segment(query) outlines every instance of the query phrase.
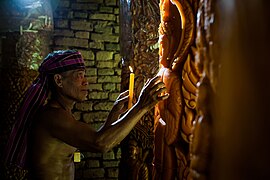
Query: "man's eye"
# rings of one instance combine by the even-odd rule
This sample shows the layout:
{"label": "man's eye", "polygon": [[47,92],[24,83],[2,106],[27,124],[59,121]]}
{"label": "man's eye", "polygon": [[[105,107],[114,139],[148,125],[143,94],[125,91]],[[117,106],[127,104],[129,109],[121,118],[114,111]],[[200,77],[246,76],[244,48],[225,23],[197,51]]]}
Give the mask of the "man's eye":
{"label": "man's eye", "polygon": [[81,72],[79,73],[78,74],[79,79],[80,78],[84,78],[85,74],[86,73]]}

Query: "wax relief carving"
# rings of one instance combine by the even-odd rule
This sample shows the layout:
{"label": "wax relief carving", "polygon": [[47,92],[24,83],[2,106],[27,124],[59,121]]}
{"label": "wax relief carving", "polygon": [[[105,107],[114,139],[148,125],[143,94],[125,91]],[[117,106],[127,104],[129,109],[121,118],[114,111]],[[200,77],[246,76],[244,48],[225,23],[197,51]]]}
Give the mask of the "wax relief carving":
{"label": "wax relief carving", "polygon": [[196,33],[196,45],[192,49],[195,57],[195,61],[198,68],[199,66],[199,71],[202,76],[198,84],[198,88],[197,95],[198,93],[197,105],[196,109],[197,113],[194,123],[194,127],[191,139],[190,148],[190,177],[193,179],[209,179],[209,176],[211,164],[211,156],[212,128],[213,116],[212,112],[215,107],[213,104],[213,100],[216,95],[216,90],[219,67],[218,69],[219,64],[213,54],[214,51],[213,48],[215,46],[213,38],[213,25],[214,21],[213,4],[215,4],[213,0],[200,0],[197,16]]}
{"label": "wax relief carving", "polygon": [[189,175],[189,144],[192,131],[192,124],[195,118],[196,112],[195,108],[196,106],[197,97],[196,93],[197,89],[196,85],[200,78],[200,74],[194,60],[190,47],[193,43],[194,38],[195,18],[191,5],[195,5],[197,3],[191,4],[190,2],[182,0],[162,0],[160,3],[161,21],[159,29],[159,41],[160,45],[159,54],[160,69],[158,74],[160,75],[165,84],[170,97],[157,105],[155,109],[155,122],[154,127],[155,137],[153,179],[187,179]]}

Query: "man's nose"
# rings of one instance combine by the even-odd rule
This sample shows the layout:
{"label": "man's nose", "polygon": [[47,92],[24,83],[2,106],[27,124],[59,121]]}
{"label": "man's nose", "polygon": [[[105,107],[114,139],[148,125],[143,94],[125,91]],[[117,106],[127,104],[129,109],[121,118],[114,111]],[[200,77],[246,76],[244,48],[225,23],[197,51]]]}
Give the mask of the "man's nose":
{"label": "man's nose", "polygon": [[86,77],[84,77],[83,81],[83,85],[88,85],[89,83]]}

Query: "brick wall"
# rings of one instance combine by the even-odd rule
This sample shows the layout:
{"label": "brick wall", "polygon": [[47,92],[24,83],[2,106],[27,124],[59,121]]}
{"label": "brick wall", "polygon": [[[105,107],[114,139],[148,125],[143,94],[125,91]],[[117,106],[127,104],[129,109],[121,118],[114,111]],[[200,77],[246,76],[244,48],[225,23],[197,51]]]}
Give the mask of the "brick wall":
{"label": "brick wall", "polygon": [[[89,83],[90,92],[87,101],[75,104],[74,112],[75,118],[90,124],[95,128],[99,128],[106,118],[114,102],[120,91],[121,75],[121,69],[119,39],[119,5],[118,0],[60,0],[54,12],[54,26],[53,49],[76,49],[80,51],[84,57],[87,68],[86,73]],[[81,163],[76,164],[76,179],[117,179],[118,175],[118,165],[121,154],[120,148],[117,147],[105,154],[84,152],[83,153],[85,157]]]}

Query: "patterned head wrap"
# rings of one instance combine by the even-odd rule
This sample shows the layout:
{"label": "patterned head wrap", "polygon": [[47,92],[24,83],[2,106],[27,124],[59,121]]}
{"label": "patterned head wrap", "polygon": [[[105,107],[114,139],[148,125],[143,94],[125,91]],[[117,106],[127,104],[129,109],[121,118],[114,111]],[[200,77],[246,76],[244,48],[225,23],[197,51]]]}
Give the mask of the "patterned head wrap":
{"label": "patterned head wrap", "polygon": [[43,106],[46,99],[47,99],[49,90],[48,83],[48,76],[51,75],[71,70],[80,69],[85,69],[84,61],[81,55],[78,51],[72,50],[63,50],[61,51],[55,51],[47,56],[43,61],[39,68],[39,75],[33,83],[26,92],[24,99],[16,117],[16,121],[11,132],[5,151],[5,162],[8,163],[14,164],[20,167],[26,167],[26,158],[28,130],[32,123],[33,117],[39,108]]}

